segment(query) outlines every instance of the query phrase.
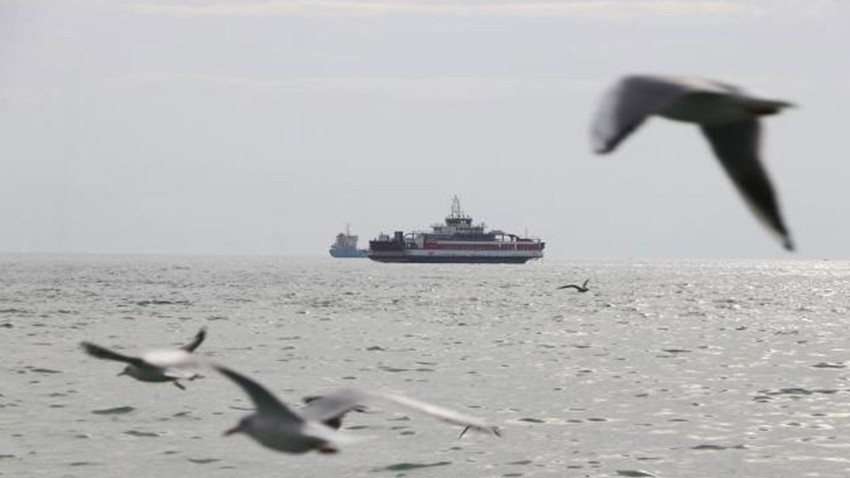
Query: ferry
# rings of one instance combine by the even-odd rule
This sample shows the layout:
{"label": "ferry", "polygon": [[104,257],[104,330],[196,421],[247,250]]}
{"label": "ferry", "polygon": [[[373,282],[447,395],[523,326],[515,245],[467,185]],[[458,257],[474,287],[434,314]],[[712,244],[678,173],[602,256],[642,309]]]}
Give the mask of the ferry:
{"label": "ferry", "polygon": [[523,237],[498,230],[486,230],[484,223],[474,224],[472,218],[464,213],[458,197],[453,196],[450,213],[445,219],[444,224],[433,225],[431,232],[411,232],[406,234],[402,231],[395,231],[393,236],[382,234],[370,241],[367,255],[370,259],[381,262],[408,263],[524,263],[530,260],[542,258],[545,245],[540,239]]}

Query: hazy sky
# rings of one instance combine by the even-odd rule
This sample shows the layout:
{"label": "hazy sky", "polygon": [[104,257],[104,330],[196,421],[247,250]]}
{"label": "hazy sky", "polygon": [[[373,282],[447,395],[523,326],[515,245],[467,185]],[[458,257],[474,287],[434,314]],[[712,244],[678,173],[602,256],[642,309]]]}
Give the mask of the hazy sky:
{"label": "hazy sky", "polygon": [[[468,214],[492,227],[545,239],[547,257],[730,257],[850,258],[850,160],[846,138],[850,133],[850,2],[841,0],[669,0],[485,1],[465,0],[213,1],[191,0],[0,0],[0,252],[191,253],[325,255],[334,235],[350,223],[363,245],[378,233],[425,228],[446,216],[452,195],[459,195]],[[791,101],[799,106],[765,120],[763,158],[777,188],[785,217],[801,252],[787,254],[749,212],[695,126],[652,119],[610,156],[592,155],[588,131],[599,95],[619,76],[628,73],[695,75],[724,80],[764,96]]]}

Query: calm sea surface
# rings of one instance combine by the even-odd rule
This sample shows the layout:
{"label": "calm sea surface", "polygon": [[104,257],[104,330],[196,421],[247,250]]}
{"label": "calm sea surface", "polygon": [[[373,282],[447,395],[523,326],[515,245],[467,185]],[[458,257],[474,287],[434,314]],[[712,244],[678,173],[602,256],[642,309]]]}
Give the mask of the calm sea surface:
{"label": "calm sea surface", "polygon": [[[147,477],[151,476],[292,477],[850,477],[850,263],[829,261],[703,261],[609,260],[547,261],[522,265],[391,265],[353,259],[6,256],[0,259],[0,475],[19,477]],[[169,384],[149,384],[118,376],[122,364],[90,358],[79,350],[79,341],[87,340],[130,353],[187,342],[202,325],[210,331],[199,351],[257,379],[285,401],[297,404],[302,396],[340,387],[358,387],[403,393],[490,420],[504,429],[503,439],[469,432],[458,440],[459,428],[388,405],[346,417],[348,432],[368,437],[334,455],[289,455],[264,449],[245,436],[221,436],[252,406],[239,387],[208,370],[183,391]],[[555,287],[588,279],[591,290],[583,294]]]}

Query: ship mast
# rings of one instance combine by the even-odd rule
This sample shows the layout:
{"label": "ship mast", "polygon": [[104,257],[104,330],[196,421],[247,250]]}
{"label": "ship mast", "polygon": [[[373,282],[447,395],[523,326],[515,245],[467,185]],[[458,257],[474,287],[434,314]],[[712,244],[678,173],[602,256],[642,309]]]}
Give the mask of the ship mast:
{"label": "ship mast", "polygon": [[459,219],[466,217],[462,210],[459,198],[457,195],[454,195],[452,199],[450,218]]}
{"label": "ship mast", "polygon": [[459,198],[456,194],[452,199],[450,215],[445,218],[445,224],[450,227],[467,228],[471,227],[472,217],[465,215],[461,207]]}

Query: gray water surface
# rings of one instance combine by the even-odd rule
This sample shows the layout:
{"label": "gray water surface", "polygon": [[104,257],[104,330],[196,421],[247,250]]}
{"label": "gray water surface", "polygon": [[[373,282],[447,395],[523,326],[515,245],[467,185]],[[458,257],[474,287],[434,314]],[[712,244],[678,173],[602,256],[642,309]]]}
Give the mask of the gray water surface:
{"label": "gray water surface", "polygon": [[[847,364],[850,359],[850,263],[830,261],[661,261],[611,260],[547,261],[522,265],[390,265],[361,260],[246,258],[0,256],[0,475],[67,477],[165,476],[422,477],[850,477],[850,387]],[[210,334],[198,351],[257,379],[286,402],[297,405],[302,396],[352,386],[406,394],[490,420],[504,428],[504,438],[468,433],[458,440],[459,428],[388,405],[347,416],[346,431],[366,438],[334,455],[287,455],[262,448],[245,436],[222,437],[252,406],[239,388],[209,370],[182,391],[170,384],[148,384],[117,376],[123,365],[88,357],[78,347],[83,339],[130,353],[187,342],[202,325]],[[589,293],[555,289],[560,285],[581,282],[590,277]]]}

